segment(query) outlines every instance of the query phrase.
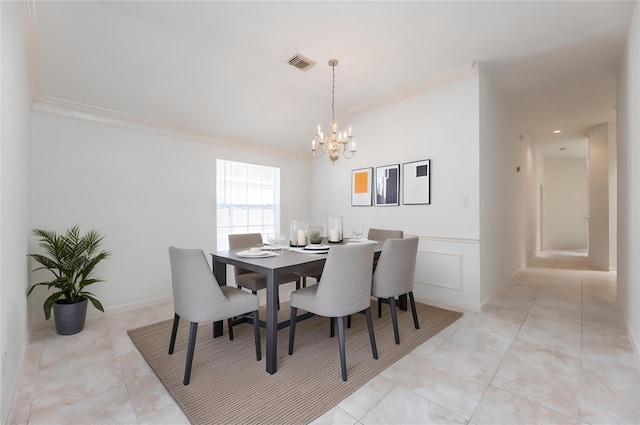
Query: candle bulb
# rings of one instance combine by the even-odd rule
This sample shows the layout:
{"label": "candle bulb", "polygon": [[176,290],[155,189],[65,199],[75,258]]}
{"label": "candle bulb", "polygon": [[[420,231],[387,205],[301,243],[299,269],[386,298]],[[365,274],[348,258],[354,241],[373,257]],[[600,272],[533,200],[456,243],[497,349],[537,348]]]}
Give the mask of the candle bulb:
{"label": "candle bulb", "polygon": [[351,126],[349,126],[348,131],[348,136],[351,137],[352,137],[352,130]]}

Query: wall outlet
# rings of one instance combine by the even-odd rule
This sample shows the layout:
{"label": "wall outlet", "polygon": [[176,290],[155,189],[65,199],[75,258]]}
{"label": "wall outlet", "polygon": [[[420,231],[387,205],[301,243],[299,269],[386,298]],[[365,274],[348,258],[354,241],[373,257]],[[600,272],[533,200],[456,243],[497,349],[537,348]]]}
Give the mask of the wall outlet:
{"label": "wall outlet", "polygon": [[469,200],[468,196],[463,196],[461,199],[461,207],[463,208],[467,208],[469,205]]}

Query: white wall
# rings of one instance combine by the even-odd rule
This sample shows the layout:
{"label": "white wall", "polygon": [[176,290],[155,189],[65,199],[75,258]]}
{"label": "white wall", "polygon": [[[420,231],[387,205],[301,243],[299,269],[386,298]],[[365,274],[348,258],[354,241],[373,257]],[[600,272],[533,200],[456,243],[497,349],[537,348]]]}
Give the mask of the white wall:
{"label": "white wall", "polygon": [[530,149],[533,166],[532,166],[534,175],[532,178],[532,195],[535,199],[534,211],[536,224],[535,225],[535,250],[532,251],[537,255],[542,251],[544,243],[544,239],[543,235],[544,231],[544,220],[543,216],[544,204],[545,172],[544,174],[545,164],[545,158],[540,148],[534,145],[530,145]]}
{"label": "white wall", "polygon": [[617,270],[617,144],[616,123],[611,121],[608,125],[608,181],[609,185],[608,190],[609,197],[608,201],[609,205],[609,270]]}
{"label": "white wall", "polygon": [[[96,284],[92,290],[107,308],[170,296],[171,290],[167,247],[172,246],[202,248],[208,254],[216,249],[216,159],[221,158],[280,167],[282,200],[281,216],[282,228],[286,230],[290,219],[308,215],[308,162],[253,153],[244,148],[237,149],[211,144],[197,142],[42,113],[33,113],[32,159],[32,202],[31,225],[62,231],[78,222],[84,231],[95,228],[106,236],[104,246],[114,254],[98,266],[97,274],[107,282]],[[41,304],[47,292],[42,289],[32,302],[33,315],[43,317]],[[31,241],[31,249],[36,250],[36,240]]]}
{"label": "white wall", "polygon": [[[336,119],[346,125],[351,124],[358,143],[358,152],[352,160],[339,159],[334,166],[326,156],[313,162],[311,185],[311,224],[325,227],[328,214],[344,216],[345,235],[350,235],[353,224],[359,223],[366,229],[373,227],[404,230],[406,234],[420,236],[415,293],[417,299],[474,309],[478,309],[480,304],[479,257],[479,110],[479,90],[477,73],[467,69],[439,84],[417,92],[411,97],[376,103],[368,108],[361,110],[348,121]],[[352,169],[405,163],[422,159],[432,159],[431,205],[404,205],[384,207],[351,207],[350,189]],[[468,198],[468,207],[462,207],[462,198]]]}
{"label": "white wall", "polygon": [[485,302],[516,272],[525,264],[530,248],[535,241],[530,230],[535,222],[535,216],[529,214],[535,201],[531,194],[532,180],[534,172],[529,140],[517,130],[512,107],[503,95],[497,91],[492,80],[480,68],[480,186],[481,206],[480,210],[481,270],[481,303]]}
{"label": "white wall", "polygon": [[3,1],[0,4],[0,38],[1,42],[0,83],[1,102],[0,111],[0,300],[0,353],[2,353],[2,377],[0,381],[0,422],[5,423],[28,339],[27,306],[26,294],[28,275],[28,266],[27,262],[29,225],[28,219],[29,203],[29,109],[30,97],[20,15],[20,3]]}
{"label": "white wall", "polygon": [[586,160],[579,158],[561,158],[549,157],[545,159],[544,216],[544,249],[582,249],[587,248],[588,240],[588,224],[585,218],[588,214],[588,169]]}
{"label": "white wall", "polygon": [[617,283],[617,296],[627,322],[631,337],[636,349],[636,353],[640,352],[640,179],[639,165],[640,163],[640,109],[640,7],[637,2],[628,35],[627,45],[619,70],[617,81],[617,119],[618,163],[618,211]]}
{"label": "white wall", "polygon": [[609,178],[608,139],[609,133],[607,124],[602,124],[589,129],[589,165],[588,169],[589,209],[588,233],[589,237],[589,265],[604,270],[609,270]]}

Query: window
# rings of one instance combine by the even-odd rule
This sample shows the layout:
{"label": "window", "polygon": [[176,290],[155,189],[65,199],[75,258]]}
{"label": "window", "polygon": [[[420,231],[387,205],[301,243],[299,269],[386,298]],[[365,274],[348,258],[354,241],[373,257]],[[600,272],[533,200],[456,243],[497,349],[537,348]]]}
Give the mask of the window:
{"label": "window", "polygon": [[280,202],[280,168],[217,159],[217,190],[217,250],[228,250],[228,235],[234,233],[259,233],[266,234],[279,232]]}

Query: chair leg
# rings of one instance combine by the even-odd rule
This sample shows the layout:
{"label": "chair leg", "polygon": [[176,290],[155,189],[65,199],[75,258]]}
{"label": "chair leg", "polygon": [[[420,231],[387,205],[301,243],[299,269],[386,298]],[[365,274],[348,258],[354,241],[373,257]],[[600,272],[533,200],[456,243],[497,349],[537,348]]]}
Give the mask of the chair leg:
{"label": "chair leg", "polygon": [[391,314],[394,333],[395,344],[399,346],[399,333],[397,319],[396,306],[395,297],[391,297],[389,298],[390,310]]}
{"label": "chair leg", "polygon": [[256,310],[253,313],[253,318],[254,336],[256,351],[256,357],[257,361],[261,361],[261,344],[260,333],[259,316],[259,312],[260,311]]}
{"label": "chair leg", "polygon": [[306,288],[307,284],[306,279],[308,278],[305,276],[303,276],[302,281],[302,287],[305,288]]}
{"label": "chair leg", "polygon": [[190,381],[191,369],[194,355],[198,323],[192,322],[190,326],[190,333],[189,338],[187,355],[185,368],[185,372],[183,382],[184,385],[188,385]]}
{"label": "chair leg", "polygon": [[347,328],[351,328],[351,315],[348,315],[347,318]]}
{"label": "chair leg", "polygon": [[417,313],[416,309],[414,296],[412,291],[411,291],[407,294],[409,294],[410,301],[413,317],[415,329],[419,329],[419,325]]}
{"label": "chair leg", "polygon": [[374,359],[378,359],[378,355],[373,326],[370,307],[365,310],[365,313],[367,322],[368,332],[369,330],[370,341],[372,349],[372,354]]}
{"label": "chair leg", "polygon": [[344,318],[341,316],[337,318],[338,325],[339,345],[342,377],[342,381],[347,381],[346,359],[345,340]]}
{"label": "chair leg", "polygon": [[330,317],[330,337],[334,337],[335,335],[335,325],[334,318]]}
{"label": "chair leg", "polygon": [[170,344],[168,353],[169,355],[173,354],[174,351],[175,341],[177,334],[178,327],[180,316],[176,313],[174,313],[174,317],[172,331],[170,340]]}
{"label": "chair leg", "polygon": [[382,317],[381,316],[381,313],[382,299],[380,298],[378,298],[378,318]]}
{"label": "chair leg", "polygon": [[290,325],[289,328],[289,343],[288,354],[291,355],[293,354],[293,350],[295,333],[296,318],[297,312],[297,308],[293,307],[291,307]]}
{"label": "chair leg", "polygon": [[231,341],[234,339],[233,332],[232,318],[229,318],[228,320],[228,324],[229,340]]}

